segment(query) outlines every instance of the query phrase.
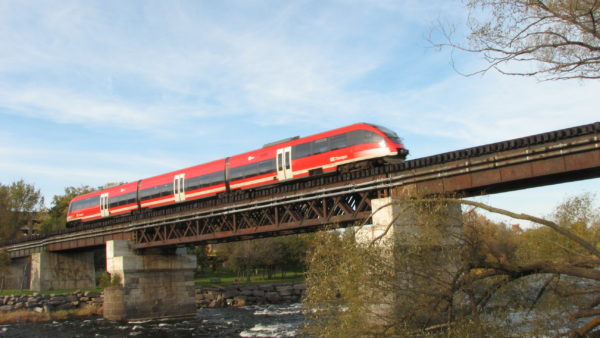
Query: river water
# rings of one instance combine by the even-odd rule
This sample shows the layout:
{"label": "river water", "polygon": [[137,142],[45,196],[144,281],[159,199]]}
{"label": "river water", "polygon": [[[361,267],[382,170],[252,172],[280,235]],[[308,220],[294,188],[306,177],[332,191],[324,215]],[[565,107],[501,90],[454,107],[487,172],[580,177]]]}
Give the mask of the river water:
{"label": "river water", "polygon": [[195,318],[184,320],[131,322],[125,323],[110,321],[99,318],[58,321],[42,323],[28,323],[0,326],[0,337],[61,337],[150,337],[154,338],[163,337],[290,337],[298,335],[305,319],[301,312],[301,303],[293,304],[262,305],[233,308],[207,308],[199,309]]}

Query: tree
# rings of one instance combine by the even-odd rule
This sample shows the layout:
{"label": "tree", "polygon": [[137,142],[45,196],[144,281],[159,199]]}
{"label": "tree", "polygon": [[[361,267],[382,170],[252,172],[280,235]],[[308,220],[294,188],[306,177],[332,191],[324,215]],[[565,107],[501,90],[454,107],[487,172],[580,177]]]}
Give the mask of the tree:
{"label": "tree", "polygon": [[75,197],[82,194],[88,193],[94,190],[94,189],[86,185],[87,186],[73,187],[66,187],[63,195],[57,195],[53,196],[52,205],[46,217],[42,222],[40,229],[41,232],[47,232],[59,229],[64,229],[66,226],[66,218],[70,201]]}
{"label": "tree", "polygon": [[[596,0],[466,0],[469,13],[467,24],[469,32],[467,44],[454,41],[455,28],[440,24],[437,30],[443,34],[445,42],[432,42],[437,47],[449,47],[459,50],[482,55],[489,65],[479,71],[470,74],[484,73],[493,68],[503,74],[523,76],[533,76],[543,80],[570,79],[600,79],[600,1]],[[536,65],[535,69],[514,68],[515,64]]]}
{"label": "tree", "polygon": [[11,209],[10,192],[9,187],[4,185],[0,184],[0,241],[7,240],[13,238],[18,230],[17,223],[17,216]]}
{"label": "tree", "polygon": [[[448,336],[479,335],[558,335],[570,328],[570,336],[584,336],[597,331],[600,324],[600,243],[600,209],[592,207],[592,197],[586,195],[569,199],[558,207],[554,215],[545,219],[496,208],[478,202],[451,198],[417,198],[404,200],[408,209],[416,210],[418,231],[402,232],[405,241],[401,244],[385,243],[385,237],[380,237],[369,243],[356,243],[352,230],[339,237],[322,234],[315,241],[315,247],[308,259],[307,290],[306,302],[309,334],[330,336],[353,333],[368,335],[394,334],[403,335],[430,334],[441,330]],[[463,214],[464,230],[455,245],[444,245],[443,239],[452,235],[437,221],[445,203],[459,203],[472,209]],[[536,223],[540,227],[522,232],[512,231],[510,227],[492,222],[479,214],[478,209]],[[366,325],[365,319],[378,316],[385,325]],[[444,257],[458,258],[449,263]]]}
{"label": "tree", "polygon": [[287,269],[303,269],[306,253],[312,234],[302,234],[277,237],[271,237],[239,242],[235,242],[219,245],[218,251],[220,256],[226,257],[224,265],[229,268],[235,271],[241,276],[248,278],[259,269],[265,271],[268,279],[272,279],[274,272],[278,269],[282,272]]}
{"label": "tree", "polygon": [[0,235],[4,240],[13,238],[22,226],[27,226],[30,234],[33,232],[33,222],[37,213],[43,206],[43,198],[40,191],[34,185],[26,183],[23,179],[10,184],[9,186],[0,185]]}

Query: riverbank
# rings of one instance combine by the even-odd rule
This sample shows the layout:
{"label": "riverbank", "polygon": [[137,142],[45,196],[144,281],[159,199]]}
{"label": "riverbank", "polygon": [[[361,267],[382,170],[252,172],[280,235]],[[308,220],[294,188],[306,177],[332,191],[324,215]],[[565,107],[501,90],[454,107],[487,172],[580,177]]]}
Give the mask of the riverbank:
{"label": "riverbank", "polygon": [[[68,319],[102,315],[103,296],[102,292],[88,291],[76,291],[62,294],[42,294],[38,293],[26,294],[17,294],[0,296],[0,325],[21,322],[36,322]],[[232,285],[204,287],[197,287],[195,293],[196,308],[214,308],[237,307],[252,305],[262,305],[292,303],[300,302],[306,290],[305,283],[267,283],[263,284]]]}
{"label": "riverbank", "polygon": [[101,307],[103,300],[102,292],[88,291],[79,291],[57,294],[43,294],[39,293],[25,294],[16,294],[0,296],[0,313],[24,310],[40,313],[44,313],[65,310],[70,310],[82,308],[89,306]]}
{"label": "riverbank", "polygon": [[205,288],[201,287],[196,289],[196,304],[198,308],[205,307],[211,308],[220,307],[237,307],[249,305],[275,304],[300,302],[306,291],[306,287],[304,283],[293,283],[287,283],[275,284],[233,285],[222,287],[213,287]]}

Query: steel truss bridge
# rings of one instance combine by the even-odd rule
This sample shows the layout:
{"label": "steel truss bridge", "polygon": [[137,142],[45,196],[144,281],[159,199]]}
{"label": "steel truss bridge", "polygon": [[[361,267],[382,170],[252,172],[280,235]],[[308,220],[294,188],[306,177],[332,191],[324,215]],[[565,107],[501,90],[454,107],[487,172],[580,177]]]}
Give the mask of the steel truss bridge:
{"label": "steel truss bridge", "polygon": [[51,251],[70,250],[104,245],[107,240],[124,239],[133,241],[137,249],[222,242],[313,231],[328,226],[342,227],[370,222],[372,199],[391,196],[400,197],[415,194],[457,193],[467,197],[600,177],[600,122],[519,138],[368,169],[312,177],[265,187],[259,190],[238,191],[229,195],[187,202],[166,208],[149,210],[140,213],[97,221],[77,227],[0,244],[13,258],[23,257],[46,248]]}

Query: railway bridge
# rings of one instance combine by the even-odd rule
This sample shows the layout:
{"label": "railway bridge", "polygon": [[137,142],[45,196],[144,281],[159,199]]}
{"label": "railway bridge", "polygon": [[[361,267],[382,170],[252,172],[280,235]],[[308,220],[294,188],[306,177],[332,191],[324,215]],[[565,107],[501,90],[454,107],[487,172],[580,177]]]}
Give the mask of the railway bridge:
{"label": "railway bridge", "polygon": [[[600,177],[600,122],[590,124],[518,138],[367,169],[316,176],[270,186],[257,190],[247,190],[228,195],[182,203],[172,206],[119,217],[94,221],[77,227],[0,244],[13,260],[13,275],[19,275],[19,271],[27,270],[25,281],[32,290],[94,287],[93,248],[106,247],[107,271],[121,276],[123,287],[105,293],[105,318],[122,319],[187,315],[195,311],[193,301],[193,280],[194,258],[185,254],[185,246],[241,240],[313,231],[326,227],[346,227],[359,223],[386,222],[372,218],[373,205],[381,205],[393,198],[400,198],[413,194],[457,193],[465,197],[502,192]],[[169,294],[169,300],[163,300],[165,294]]]}

